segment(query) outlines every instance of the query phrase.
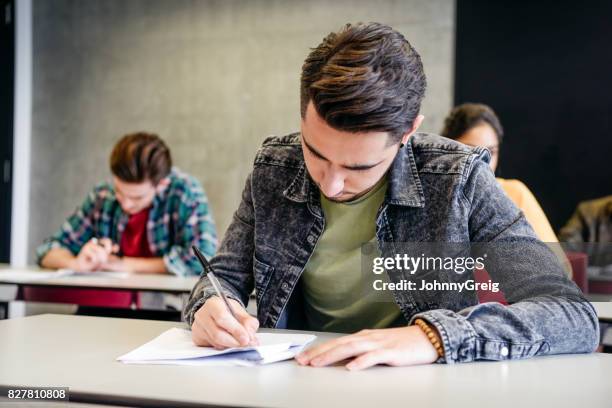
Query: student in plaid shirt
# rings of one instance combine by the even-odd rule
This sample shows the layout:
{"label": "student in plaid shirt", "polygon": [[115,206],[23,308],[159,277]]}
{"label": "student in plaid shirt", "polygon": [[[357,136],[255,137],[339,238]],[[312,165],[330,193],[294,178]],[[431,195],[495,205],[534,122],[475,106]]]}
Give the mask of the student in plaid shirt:
{"label": "student in plaid shirt", "polygon": [[201,184],[194,178],[173,167],[169,149],[157,135],[141,132],[124,136],[114,147],[110,160],[112,182],[104,182],[95,187],[82,204],[64,223],[58,232],[46,240],[37,250],[38,263],[45,268],[67,268],[80,271],[106,270],[139,273],[170,273],[180,276],[201,274],[201,267],[192,253],[191,246],[196,245],[209,257],[214,254],[217,241],[214,223],[210,213],[207,198]]}

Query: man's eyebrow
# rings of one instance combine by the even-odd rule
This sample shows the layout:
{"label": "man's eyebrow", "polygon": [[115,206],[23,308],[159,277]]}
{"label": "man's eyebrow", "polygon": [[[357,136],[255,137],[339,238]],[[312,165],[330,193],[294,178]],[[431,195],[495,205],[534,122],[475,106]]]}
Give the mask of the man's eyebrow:
{"label": "man's eyebrow", "polygon": [[135,195],[129,196],[124,193],[121,191],[115,188],[115,191],[127,197],[127,198],[134,199],[138,199],[142,198],[146,196],[146,193],[142,194]]}
{"label": "man's eyebrow", "polygon": [[[367,170],[377,166],[382,163],[385,159],[373,164],[362,164],[340,165],[344,168],[350,170]],[[312,154],[316,156],[320,159],[330,162],[330,160],[328,159],[309,144],[302,133],[302,138],[306,147],[310,150]]]}
{"label": "man's eyebrow", "polygon": [[302,136],[302,140],[303,138],[304,143],[311,152],[313,154],[319,158],[321,159],[329,162],[330,160],[328,159],[319,152],[307,142],[303,134]]}
{"label": "man's eyebrow", "polygon": [[367,170],[375,167],[382,163],[385,159],[373,164],[363,164],[347,165],[343,165],[341,166],[349,170]]}

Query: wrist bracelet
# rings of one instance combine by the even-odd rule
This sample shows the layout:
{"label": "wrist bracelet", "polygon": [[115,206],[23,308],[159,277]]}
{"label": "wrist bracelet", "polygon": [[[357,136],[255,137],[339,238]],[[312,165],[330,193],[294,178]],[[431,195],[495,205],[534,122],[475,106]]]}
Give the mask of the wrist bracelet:
{"label": "wrist bracelet", "polygon": [[415,319],[414,324],[418,326],[426,335],[438,354],[439,358],[444,356],[444,350],[441,339],[436,330],[431,327],[428,323],[421,319]]}

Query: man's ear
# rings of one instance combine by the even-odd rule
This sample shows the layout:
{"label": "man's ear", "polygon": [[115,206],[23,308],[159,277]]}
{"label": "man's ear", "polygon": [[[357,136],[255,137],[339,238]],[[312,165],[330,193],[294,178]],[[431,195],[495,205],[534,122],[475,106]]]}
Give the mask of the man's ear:
{"label": "man's ear", "polygon": [[405,145],[412,134],[414,134],[418,129],[422,123],[424,119],[424,115],[419,114],[415,119],[413,123],[412,127],[408,132],[403,135],[401,142],[401,146]]}

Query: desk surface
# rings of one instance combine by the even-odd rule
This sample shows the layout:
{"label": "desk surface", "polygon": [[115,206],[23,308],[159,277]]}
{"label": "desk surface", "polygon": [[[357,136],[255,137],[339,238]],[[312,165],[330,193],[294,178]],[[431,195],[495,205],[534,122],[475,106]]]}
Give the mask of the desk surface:
{"label": "desk surface", "polygon": [[124,278],[106,277],[67,276],[59,277],[36,279],[16,277],[14,273],[10,273],[4,274],[4,272],[24,272],[28,273],[46,271],[35,267],[27,268],[13,268],[7,265],[0,265],[0,284],[9,284],[35,286],[70,287],[106,289],[117,289],[147,291],[163,292],[170,293],[189,293],[196,283],[199,277],[178,277],[170,275],[144,274],[134,274]]}
{"label": "desk surface", "polygon": [[600,321],[612,322],[612,301],[607,301],[609,302],[592,302],[593,305],[597,313],[598,317]]}
{"label": "desk surface", "polygon": [[[178,323],[80,316],[41,315],[0,321],[0,386],[68,386],[78,402],[135,403],[146,405],[186,406],[205,404],[226,406],[311,407],[338,406],[364,407],[381,406],[452,406],[456,407],[497,406],[501,407],[536,406],[574,407],[578,406],[609,407],[612,400],[610,377],[612,373],[612,355],[602,354],[551,356],[521,361],[487,362],[453,365],[433,365],[397,368],[380,366],[359,372],[348,372],[341,366],[322,368],[302,367],[291,361],[260,367],[202,367],[147,365],[125,365],[115,361],[116,357],[137,347],[171,327],[182,326]],[[318,342],[330,338],[333,334],[319,334]]]}

